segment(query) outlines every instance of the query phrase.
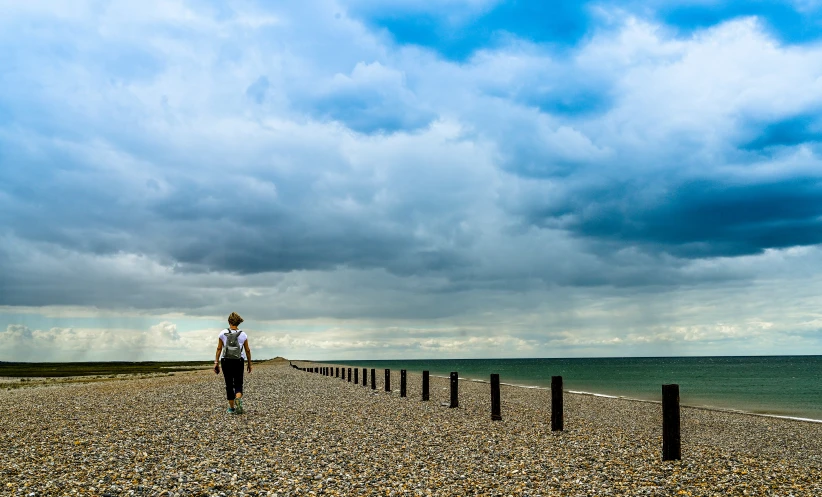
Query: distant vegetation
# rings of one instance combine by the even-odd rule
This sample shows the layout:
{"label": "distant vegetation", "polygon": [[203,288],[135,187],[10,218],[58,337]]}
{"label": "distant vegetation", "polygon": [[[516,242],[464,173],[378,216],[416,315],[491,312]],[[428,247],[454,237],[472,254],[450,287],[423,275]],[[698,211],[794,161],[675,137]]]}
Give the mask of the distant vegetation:
{"label": "distant vegetation", "polygon": [[198,368],[209,368],[212,363],[205,361],[178,361],[176,362],[83,362],[47,363],[0,362],[0,377],[58,377],[104,375],[137,374],[168,373],[178,371],[186,371]]}

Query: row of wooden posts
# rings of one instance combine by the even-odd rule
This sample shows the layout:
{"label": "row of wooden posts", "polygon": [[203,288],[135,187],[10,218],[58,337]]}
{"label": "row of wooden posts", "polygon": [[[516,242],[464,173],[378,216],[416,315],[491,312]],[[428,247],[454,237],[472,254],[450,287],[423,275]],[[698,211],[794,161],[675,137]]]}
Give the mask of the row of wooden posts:
{"label": "row of wooden posts", "polygon": [[[662,426],[663,435],[662,460],[681,460],[679,386],[676,384],[662,385],[662,409],[663,413]],[[563,380],[562,376],[551,376],[551,431],[560,431],[564,430]],[[328,366],[310,367],[301,367],[291,364],[293,368],[303,371],[338,378],[359,384],[359,368],[350,368],[344,368]],[[490,374],[491,420],[501,420],[500,374]],[[458,372],[450,372],[450,408],[459,407],[458,390]],[[422,371],[422,401],[429,401],[429,371]],[[406,370],[402,368],[400,376],[400,397],[406,397]],[[391,392],[391,369],[385,369],[384,391]],[[370,371],[370,388],[376,390],[376,373],[373,367]],[[367,368],[362,368],[362,386],[367,388]]]}

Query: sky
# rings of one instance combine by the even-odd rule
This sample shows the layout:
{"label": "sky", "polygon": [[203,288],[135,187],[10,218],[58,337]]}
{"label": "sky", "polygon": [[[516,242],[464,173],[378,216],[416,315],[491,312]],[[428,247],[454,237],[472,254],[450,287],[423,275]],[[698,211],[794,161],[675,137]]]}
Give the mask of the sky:
{"label": "sky", "polygon": [[356,0],[245,1],[173,0],[107,1],[0,0],[0,341],[1,361],[156,360],[210,360],[229,313],[241,313],[254,356],[317,360],[452,358],[822,354],[822,3],[814,0],[724,2],[709,0],[636,1]]}

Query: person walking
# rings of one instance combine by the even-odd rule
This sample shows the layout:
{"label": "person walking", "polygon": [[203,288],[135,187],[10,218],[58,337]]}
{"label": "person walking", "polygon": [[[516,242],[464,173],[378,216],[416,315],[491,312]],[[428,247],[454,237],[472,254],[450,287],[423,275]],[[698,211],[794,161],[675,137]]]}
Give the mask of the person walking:
{"label": "person walking", "polygon": [[250,375],[252,371],[251,353],[247,334],[237,327],[244,321],[242,317],[233,311],[228,318],[229,327],[220,333],[216,352],[214,370],[216,375],[220,373],[221,365],[226,387],[226,395],[229,405],[226,413],[233,414],[243,414],[243,377],[245,361],[247,360],[247,371]]}

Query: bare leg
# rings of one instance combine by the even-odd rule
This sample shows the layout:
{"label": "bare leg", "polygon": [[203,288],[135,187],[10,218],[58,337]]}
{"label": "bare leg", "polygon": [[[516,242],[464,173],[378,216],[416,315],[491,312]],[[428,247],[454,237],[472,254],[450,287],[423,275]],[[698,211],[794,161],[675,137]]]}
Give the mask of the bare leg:
{"label": "bare leg", "polygon": [[235,405],[235,401],[233,400],[229,400],[229,405],[231,409],[234,409]]}

